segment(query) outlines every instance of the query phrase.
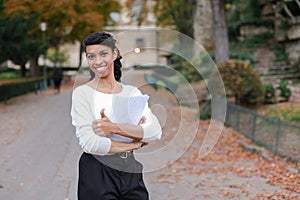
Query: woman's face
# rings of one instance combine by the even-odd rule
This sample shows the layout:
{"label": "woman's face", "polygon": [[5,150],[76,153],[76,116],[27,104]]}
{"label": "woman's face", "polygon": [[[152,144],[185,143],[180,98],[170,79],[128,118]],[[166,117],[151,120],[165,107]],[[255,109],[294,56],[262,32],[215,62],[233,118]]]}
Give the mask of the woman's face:
{"label": "woman's face", "polygon": [[113,71],[114,64],[113,66],[114,61],[117,57],[117,50],[112,51],[111,47],[106,46],[104,45],[96,44],[94,45],[90,45],[86,46],[86,55],[90,69],[94,72],[96,77],[103,78],[110,76],[108,75],[113,75]]}

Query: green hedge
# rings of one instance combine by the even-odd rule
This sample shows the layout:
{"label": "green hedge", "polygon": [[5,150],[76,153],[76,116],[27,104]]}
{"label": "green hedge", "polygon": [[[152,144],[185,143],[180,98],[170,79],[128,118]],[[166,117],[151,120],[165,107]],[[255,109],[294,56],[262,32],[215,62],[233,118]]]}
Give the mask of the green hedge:
{"label": "green hedge", "polygon": [[43,79],[41,78],[36,78],[34,79],[28,79],[17,81],[13,83],[6,84],[0,85],[0,101],[4,101],[16,96],[30,92],[37,92],[38,89],[40,89],[40,85],[42,84]]}

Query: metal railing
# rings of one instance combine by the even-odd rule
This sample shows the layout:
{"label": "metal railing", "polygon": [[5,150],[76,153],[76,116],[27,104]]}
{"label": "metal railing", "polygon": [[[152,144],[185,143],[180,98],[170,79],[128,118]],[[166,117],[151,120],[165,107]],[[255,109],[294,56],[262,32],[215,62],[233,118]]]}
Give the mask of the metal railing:
{"label": "metal railing", "polygon": [[261,115],[254,111],[228,102],[227,107],[227,111],[225,123],[226,125],[230,126],[247,137],[253,140],[258,144],[263,146],[270,150],[276,154],[282,155],[292,160],[299,162],[300,160],[300,125],[295,124],[285,121],[278,119],[276,119]]}

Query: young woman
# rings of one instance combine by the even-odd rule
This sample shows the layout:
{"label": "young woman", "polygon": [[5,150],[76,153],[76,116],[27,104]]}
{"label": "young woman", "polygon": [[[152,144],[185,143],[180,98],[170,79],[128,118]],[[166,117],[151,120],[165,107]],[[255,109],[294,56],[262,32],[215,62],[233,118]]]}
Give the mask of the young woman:
{"label": "young woman", "polygon": [[87,36],[83,43],[89,67],[91,71],[94,75],[91,81],[78,87],[73,91],[72,100],[72,111],[71,109],[72,123],[76,129],[76,135],[79,139],[79,143],[84,151],[80,158],[79,163],[78,200],[123,199],[138,200],[149,199],[147,190],[143,182],[142,169],[142,165],[134,159],[133,151],[152,141],[159,140],[162,134],[161,127],[157,119],[153,114],[147,104],[144,110],[140,123],[136,125],[128,124],[121,124],[110,120],[111,116],[107,116],[109,112],[115,107],[113,99],[117,96],[122,96],[126,97],[143,95],[139,89],[133,86],[120,83],[122,65],[120,61],[121,57],[118,50],[115,45],[116,41],[110,34],[103,32],[96,32]]}

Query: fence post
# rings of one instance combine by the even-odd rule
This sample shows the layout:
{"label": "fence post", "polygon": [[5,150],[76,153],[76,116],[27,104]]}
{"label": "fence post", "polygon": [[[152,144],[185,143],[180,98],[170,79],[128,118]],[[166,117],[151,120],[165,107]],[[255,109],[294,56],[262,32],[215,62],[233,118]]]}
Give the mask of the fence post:
{"label": "fence post", "polygon": [[238,106],[236,106],[237,110],[236,108],[237,114],[237,131],[239,132],[240,131],[239,127],[240,119],[240,110]]}
{"label": "fence post", "polygon": [[278,147],[280,138],[281,128],[281,120],[279,119],[277,119],[277,124],[276,137],[275,146],[274,153],[277,154],[278,154]]}
{"label": "fence post", "polygon": [[255,133],[256,129],[257,115],[255,112],[253,115],[253,119],[252,134],[251,133],[252,140],[256,141],[255,140]]}
{"label": "fence post", "polygon": [[225,117],[225,123],[226,125],[230,125],[228,122],[229,115],[230,111],[230,106],[228,102],[226,104],[227,107]]}

